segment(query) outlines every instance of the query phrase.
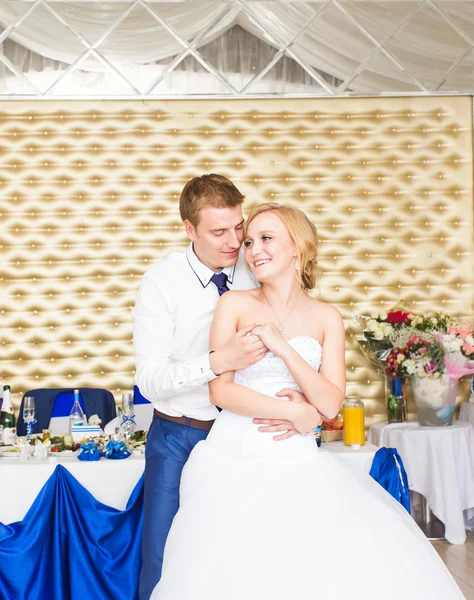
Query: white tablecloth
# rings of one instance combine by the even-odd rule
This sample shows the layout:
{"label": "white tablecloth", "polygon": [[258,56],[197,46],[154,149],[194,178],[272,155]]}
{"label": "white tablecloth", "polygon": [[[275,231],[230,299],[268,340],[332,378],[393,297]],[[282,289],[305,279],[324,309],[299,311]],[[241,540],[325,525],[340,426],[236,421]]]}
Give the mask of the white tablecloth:
{"label": "white tablecloth", "polygon": [[367,443],[356,450],[350,446],[345,446],[341,440],[336,442],[322,443],[322,448],[330,451],[334,453],[339,457],[344,460],[352,467],[357,467],[361,468],[368,473],[370,470],[375,454],[379,450],[377,446],[371,443]]}
{"label": "white tablecloth", "polygon": [[0,473],[2,484],[2,491],[0,495],[0,522],[7,524],[22,520],[43,486],[52,474],[57,464],[61,464],[98,500],[107,505],[120,510],[125,509],[128,500],[144,469],[144,460],[142,456],[138,457],[132,456],[123,460],[114,460],[102,459],[96,462],[81,462],[74,456],[69,458],[59,460],[55,458],[43,461],[31,460],[22,462],[19,458],[11,459],[0,458]]}
{"label": "white tablecloth", "polygon": [[399,452],[407,472],[410,489],[424,495],[433,513],[445,524],[445,538],[453,544],[463,544],[467,536],[465,530],[474,515],[474,429],[473,424],[457,421],[450,427],[422,427],[416,422],[397,424],[378,423],[372,426],[369,432],[369,441],[380,446],[395,447]]}
{"label": "white tablecloth", "polygon": [[474,403],[467,402],[463,402],[460,406],[459,421],[469,422],[474,424]]}
{"label": "white tablecloth", "polygon": [[[144,469],[145,463],[144,456],[132,456],[123,460],[109,460],[104,458],[96,462],[81,462],[75,456],[67,458],[50,458],[44,461],[0,458],[0,473],[2,484],[2,492],[0,496],[0,523],[7,524],[22,520],[43,486],[52,474],[57,464],[61,464],[98,500],[104,504],[120,510],[125,509],[128,500]],[[352,467],[369,470],[377,447],[370,445],[364,446],[357,450],[345,447],[340,441],[322,445],[328,450],[336,453]]]}

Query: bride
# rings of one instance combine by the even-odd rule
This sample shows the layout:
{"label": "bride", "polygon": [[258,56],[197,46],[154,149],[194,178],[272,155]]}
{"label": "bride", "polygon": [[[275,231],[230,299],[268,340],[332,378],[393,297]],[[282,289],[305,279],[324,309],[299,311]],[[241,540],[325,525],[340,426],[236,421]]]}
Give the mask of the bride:
{"label": "bride", "polygon": [[[263,323],[254,330],[269,350],[260,361],[242,371],[225,373],[210,383],[211,400],[222,409],[208,437],[194,449],[184,469],[180,489],[180,506],[166,543],[162,577],[152,595],[152,600],[382,600],[448,600],[465,598],[440,558],[406,511],[368,475],[358,469],[351,469],[330,452],[319,449],[310,433],[319,413],[331,418],[338,414],[345,392],[344,331],[342,317],[335,308],[311,297],[306,293],[316,285],[317,230],[302,212],[292,207],[263,203],[249,217],[244,240],[246,261],[262,287],[249,291],[233,291],[223,295],[216,310],[210,337],[211,349],[224,343],[247,322]],[[291,421],[298,434],[287,433],[279,442],[259,432],[253,418],[272,418],[278,423]],[[293,391],[301,390],[308,401],[303,403]]]}

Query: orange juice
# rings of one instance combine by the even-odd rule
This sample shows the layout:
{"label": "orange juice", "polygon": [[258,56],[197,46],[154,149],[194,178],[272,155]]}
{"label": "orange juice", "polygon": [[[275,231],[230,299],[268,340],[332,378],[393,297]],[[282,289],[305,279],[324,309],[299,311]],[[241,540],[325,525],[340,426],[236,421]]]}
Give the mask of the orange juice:
{"label": "orange juice", "polygon": [[363,445],[365,444],[364,411],[364,404],[359,400],[347,399],[344,403],[343,410],[344,434],[344,444],[350,446],[354,444]]}

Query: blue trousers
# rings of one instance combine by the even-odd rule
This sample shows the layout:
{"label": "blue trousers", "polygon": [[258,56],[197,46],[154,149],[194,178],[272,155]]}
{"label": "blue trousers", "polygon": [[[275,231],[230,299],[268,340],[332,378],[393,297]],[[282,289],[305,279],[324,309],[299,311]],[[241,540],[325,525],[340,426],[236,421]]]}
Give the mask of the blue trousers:
{"label": "blue trousers", "polygon": [[149,600],[154,588],[160,579],[166,539],[174,517],[179,507],[179,488],[182,470],[192,450],[197,443],[207,437],[209,432],[168,421],[155,415],[148,434],[145,455],[146,461],[144,487],[144,514],[142,540],[142,565],[139,584],[139,600]]}

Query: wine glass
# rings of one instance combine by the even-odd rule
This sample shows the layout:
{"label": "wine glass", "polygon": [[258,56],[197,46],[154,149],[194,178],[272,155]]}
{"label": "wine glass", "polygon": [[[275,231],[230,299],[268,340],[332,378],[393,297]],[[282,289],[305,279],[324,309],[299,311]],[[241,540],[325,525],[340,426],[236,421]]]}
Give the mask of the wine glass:
{"label": "wine glass", "polygon": [[30,396],[26,396],[24,399],[23,410],[23,419],[27,426],[27,440],[28,444],[30,443],[32,431],[32,426],[35,422],[35,404],[34,397]]}
{"label": "wine glass", "polygon": [[130,393],[124,393],[122,396],[122,426],[126,433],[127,437],[132,434],[135,428],[134,416],[134,410],[133,395]]}

